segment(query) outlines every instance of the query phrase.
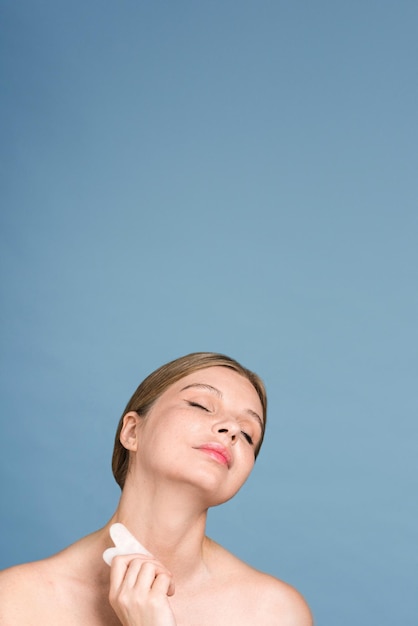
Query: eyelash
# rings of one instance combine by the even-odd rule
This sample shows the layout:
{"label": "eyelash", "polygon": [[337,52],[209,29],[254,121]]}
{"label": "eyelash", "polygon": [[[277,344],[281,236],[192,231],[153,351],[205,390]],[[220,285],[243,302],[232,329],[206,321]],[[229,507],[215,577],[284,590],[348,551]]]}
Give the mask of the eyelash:
{"label": "eyelash", "polygon": [[242,434],[247,442],[251,445],[253,445],[253,440],[251,436],[247,433],[245,431],[241,431]]}
{"label": "eyelash", "polygon": [[[187,403],[191,406],[199,408],[207,412],[211,412],[206,407],[200,404],[195,402],[190,401]],[[251,436],[247,433],[245,431],[241,431],[241,433],[246,441],[251,445],[253,445],[253,440]]]}
{"label": "eyelash", "polygon": [[202,405],[195,402],[189,401],[188,403],[190,406],[197,407],[206,411],[207,412],[209,412],[209,409],[208,409]]}

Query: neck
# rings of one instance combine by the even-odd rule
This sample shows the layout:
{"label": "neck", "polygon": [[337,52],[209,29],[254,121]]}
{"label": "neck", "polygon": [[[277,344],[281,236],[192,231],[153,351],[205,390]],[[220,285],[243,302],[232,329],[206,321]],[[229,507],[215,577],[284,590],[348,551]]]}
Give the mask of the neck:
{"label": "neck", "polygon": [[117,509],[109,524],[121,521],[140,543],[171,571],[176,581],[189,580],[200,574],[203,575],[207,571],[205,555],[208,541],[205,537],[205,530],[207,511],[203,506],[197,508],[196,499],[196,491],[191,487],[158,482],[158,484],[143,482],[139,485],[133,480],[127,480]]}

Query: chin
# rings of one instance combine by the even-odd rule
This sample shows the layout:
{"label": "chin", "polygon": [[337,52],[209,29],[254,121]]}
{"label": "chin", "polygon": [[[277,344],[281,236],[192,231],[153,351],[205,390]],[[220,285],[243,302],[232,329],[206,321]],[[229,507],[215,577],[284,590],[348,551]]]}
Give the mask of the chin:
{"label": "chin", "polygon": [[226,481],[220,481],[219,476],[215,476],[212,474],[201,472],[196,472],[193,477],[193,480],[188,482],[193,484],[207,508],[220,505],[232,499],[238,492],[242,485],[234,489],[232,488],[227,489]]}

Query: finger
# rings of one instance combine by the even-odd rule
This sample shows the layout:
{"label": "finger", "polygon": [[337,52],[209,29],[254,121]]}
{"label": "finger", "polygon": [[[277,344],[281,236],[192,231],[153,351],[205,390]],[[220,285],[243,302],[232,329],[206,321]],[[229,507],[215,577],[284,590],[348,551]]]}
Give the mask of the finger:
{"label": "finger", "polygon": [[[150,560],[150,558],[144,555],[134,554],[128,555],[117,555],[112,559],[110,578],[111,583],[118,580],[119,586],[123,581],[130,565],[134,560],[140,564],[146,562]],[[155,565],[159,564],[155,560]]]}
{"label": "finger", "polygon": [[[147,563],[143,561],[138,558],[134,558],[129,562],[127,566],[122,584],[126,588],[132,588],[136,586],[139,579],[139,576],[143,568],[147,567]],[[155,573],[155,566],[150,566],[154,568]]]}
{"label": "finger", "polygon": [[116,597],[118,594],[123,583],[129,563],[130,561],[125,557],[119,556],[113,559],[110,570],[110,597]]}
{"label": "finger", "polygon": [[[168,595],[173,596],[175,591],[173,578],[170,572],[166,568],[162,569],[150,562],[147,562],[142,564],[138,573],[136,581],[135,588],[138,592],[143,591],[148,592],[150,589],[157,594]],[[128,567],[128,573],[124,580],[127,580],[130,575]]]}
{"label": "finger", "polygon": [[[135,555],[118,555],[113,559],[111,567],[110,579],[111,589],[115,591],[119,590],[124,583],[125,580],[127,580],[128,585],[132,586],[136,584],[136,579],[141,568],[144,564],[148,564],[153,568],[155,573],[154,576],[161,574],[166,574],[171,577],[171,572],[155,559],[151,559],[144,555]],[[131,566],[133,566],[132,574],[127,578]]]}
{"label": "finger", "polygon": [[[125,577],[126,584],[133,584],[137,590],[148,591],[151,589],[162,592],[165,595],[174,595],[175,591],[173,577],[170,571],[158,562],[152,561],[141,561],[133,570],[131,576],[130,571],[130,566],[128,566],[128,571]],[[155,585],[156,581],[160,579],[162,577],[156,588]]]}
{"label": "finger", "polygon": [[[140,566],[139,574],[137,580],[137,585],[142,585],[144,582],[144,586],[151,587],[153,584],[156,577],[162,575],[167,576],[171,580],[173,579],[171,572],[164,566],[160,563],[161,562],[148,560],[146,561],[142,560],[142,566]],[[173,592],[174,594],[174,587]]]}
{"label": "finger", "polygon": [[163,571],[154,564],[148,561],[141,564],[140,570],[138,571],[136,581],[135,587],[136,591],[140,591],[149,592],[154,582],[157,575],[161,573],[166,573],[165,570]]}
{"label": "finger", "polygon": [[156,576],[154,581],[152,585],[152,590],[158,593],[162,593],[169,596],[173,596],[175,592],[175,587],[173,577],[167,573],[161,573]]}

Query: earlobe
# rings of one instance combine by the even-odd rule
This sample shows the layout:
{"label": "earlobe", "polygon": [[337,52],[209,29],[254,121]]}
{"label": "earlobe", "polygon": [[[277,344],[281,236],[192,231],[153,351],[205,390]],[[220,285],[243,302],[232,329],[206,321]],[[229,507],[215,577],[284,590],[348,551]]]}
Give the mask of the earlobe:
{"label": "earlobe", "polygon": [[123,419],[123,425],[120,434],[120,442],[127,450],[135,452],[137,451],[138,441],[137,428],[139,420],[139,416],[135,411],[131,411],[126,413]]}

